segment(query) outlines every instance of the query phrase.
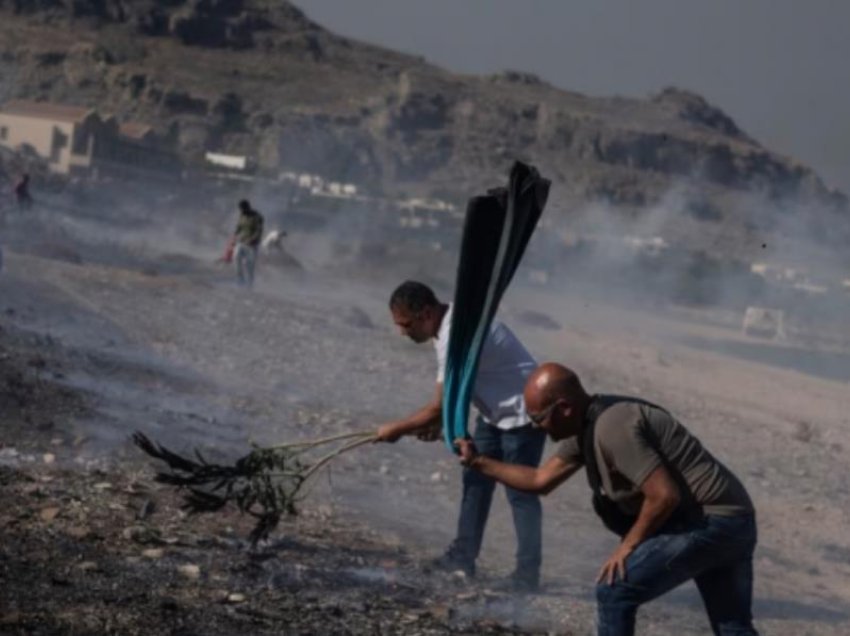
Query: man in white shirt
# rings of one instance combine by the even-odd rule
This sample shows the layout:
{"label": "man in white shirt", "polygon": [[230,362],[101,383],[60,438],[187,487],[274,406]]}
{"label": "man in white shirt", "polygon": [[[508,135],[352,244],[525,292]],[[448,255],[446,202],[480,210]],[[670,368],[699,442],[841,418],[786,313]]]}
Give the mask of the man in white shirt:
{"label": "man in white shirt", "polygon": [[[503,324],[495,322],[483,347],[473,391],[473,403],[478,412],[473,439],[478,452],[502,461],[534,467],[539,466],[546,435],[530,424],[526,415],[523,394],[526,379],[536,367],[536,362],[515,335]],[[430,287],[415,281],[406,281],[394,291],[389,302],[392,318],[403,334],[418,344],[434,340],[438,364],[435,394],[428,403],[407,417],[384,424],[377,431],[379,441],[394,442],[404,435],[417,435],[422,439],[436,439],[442,420],[443,381],[451,322],[452,306],[439,301]],[[475,574],[475,562],[478,556],[495,486],[495,481],[466,468],[463,475],[463,495],[456,539],[435,565],[452,570],[462,570],[471,576]],[[534,591],[538,588],[541,557],[542,508],[538,496],[506,487],[506,493],[512,509],[518,545],[516,568],[510,579],[512,587],[519,591]]]}

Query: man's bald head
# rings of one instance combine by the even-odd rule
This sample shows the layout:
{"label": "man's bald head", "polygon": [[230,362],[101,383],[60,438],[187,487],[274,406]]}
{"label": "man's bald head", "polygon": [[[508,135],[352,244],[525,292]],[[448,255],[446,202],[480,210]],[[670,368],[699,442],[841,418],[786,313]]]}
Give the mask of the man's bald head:
{"label": "man's bald head", "polygon": [[567,367],[556,363],[549,362],[541,365],[529,376],[525,388],[525,396],[526,404],[534,405],[534,410],[545,408],[557,400],[561,399],[572,403],[587,396],[576,373]]}
{"label": "man's bald head", "polygon": [[565,366],[550,362],[539,366],[529,377],[524,388],[524,397],[529,419],[544,430],[555,440],[560,440],[575,434],[580,430],[586,408],[590,400],[575,372]]}

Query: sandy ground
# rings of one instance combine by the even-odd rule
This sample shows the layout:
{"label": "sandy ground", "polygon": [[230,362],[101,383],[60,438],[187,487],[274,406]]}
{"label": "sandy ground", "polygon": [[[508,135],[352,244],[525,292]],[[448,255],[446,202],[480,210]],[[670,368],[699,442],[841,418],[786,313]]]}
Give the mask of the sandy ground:
{"label": "sandy ground", "polygon": [[[133,465],[140,480],[149,482],[153,471],[126,441],[136,428],[179,448],[199,447],[231,458],[245,451],[247,444],[369,428],[416,407],[432,390],[435,363],[431,346],[414,346],[393,332],[384,303],[403,267],[380,277],[362,272],[265,268],[253,293],[234,286],[229,272],[210,263],[214,250],[158,251],[148,243],[136,248],[64,237],[63,250],[36,248],[13,226],[4,239],[5,269],[0,275],[0,325],[7,373],[19,373],[17,389],[3,391],[1,462],[14,472],[2,482],[9,499],[28,506],[21,484],[48,472],[47,492],[61,475],[79,475],[79,488],[93,490],[92,471],[104,471],[101,481],[129,484],[125,466]],[[760,541],[756,556],[755,617],[763,634],[843,634],[850,631],[850,541],[846,532],[850,356],[834,351],[825,363],[823,353],[743,339],[735,328],[712,315],[666,309],[654,311],[517,286],[506,297],[501,313],[539,359],[559,360],[577,369],[591,390],[636,394],[667,406],[746,483],[758,510]],[[397,444],[367,447],[346,457],[318,482],[306,507],[314,523],[280,529],[286,540],[309,543],[328,560],[305,567],[306,578],[329,598],[342,593],[323,578],[352,567],[366,568],[363,596],[387,596],[390,607],[372,623],[351,623],[349,632],[415,633],[403,619],[405,608],[425,611],[401,597],[399,577],[421,583],[414,596],[451,609],[452,620],[431,611],[420,627],[439,631],[479,627],[593,634],[593,579],[615,542],[592,514],[582,473],[545,499],[544,591],[521,600],[486,595],[488,586],[513,568],[514,540],[509,510],[502,496],[496,498],[481,560],[482,579],[454,591],[440,579],[416,578],[428,557],[438,555],[452,537],[460,491],[460,469],[442,445],[403,440]],[[695,590],[690,584],[641,610],[640,634],[704,634],[709,630]],[[41,606],[17,587],[24,584],[4,568],[4,616],[16,616],[18,633],[136,633],[141,613],[107,629],[55,623],[38,629],[21,619]],[[1,531],[34,548],[48,522],[30,510],[39,532],[19,533],[20,521]],[[371,542],[354,565],[339,558],[364,532]],[[310,633],[283,615],[262,620],[286,633]],[[193,601],[219,609],[227,580]],[[267,584],[240,578],[239,592],[258,599]],[[116,538],[133,522],[125,501],[115,515]],[[166,516],[176,502],[157,490],[156,507]],[[198,526],[207,536],[229,536],[215,524]],[[329,634],[346,623],[328,614]],[[171,522],[155,514],[145,522],[153,527]],[[387,566],[387,550],[399,552],[397,565]],[[542,312],[550,321],[531,320],[527,310]],[[229,633],[251,631],[237,619]],[[18,563],[19,556],[6,551],[3,563]],[[323,536],[322,522],[340,528]],[[228,559],[251,561],[236,550]],[[101,526],[107,528],[109,515],[100,510]],[[50,559],[33,564],[50,572]],[[336,612],[357,612],[344,602]],[[104,593],[94,585],[92,603]],[[179,519],[186,532],[194,520]],[[44,466],[44,452],[56,457]],[[273,550],[268,559],[286,560]],[[321,607],[311,620],[322,621]]]}

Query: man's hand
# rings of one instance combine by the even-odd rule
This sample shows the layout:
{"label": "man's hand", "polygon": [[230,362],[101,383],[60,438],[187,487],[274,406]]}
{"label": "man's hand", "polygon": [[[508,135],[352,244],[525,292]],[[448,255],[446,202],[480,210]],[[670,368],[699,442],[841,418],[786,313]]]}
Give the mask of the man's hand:
{"label": "man's hand", "polygon": [[458,448],[460,456],[460,463],[465,466],[471,467],[477,457],[479,456],[476,447],[471,439],[456,439],[454,445]]}
{"label": "man's hand", "polygon": [[626,581],[626,559],[640,544],[658,530],[681,502],[678,488],[663,464],[652,471],[640,487],[644,496],[640,511],[637,519],[618,547],[601,568],[597,582],[607,579],[609,585],[613,584],[618,576],[620,580]]}
{"label": "man's hand", "polygon": [[597,583],[607,580],[608,585],[613,585],[617,577],[621,581],[626,581],[626,567],[625,562],[628,556],[634,551],[635,548],[622,542],[601,568],[597,578]]}
{"label": "man's hand", "polygon": [[437,440],[441,437],[442,431],[441,424],[437,423],[420,432],[416,436],[420,441],[429,442],[433,442]]}
{"label": "man's hand", "polygon": [[402,436],[393,424],[384,424],[377,429],[375,442],[395,443]]}

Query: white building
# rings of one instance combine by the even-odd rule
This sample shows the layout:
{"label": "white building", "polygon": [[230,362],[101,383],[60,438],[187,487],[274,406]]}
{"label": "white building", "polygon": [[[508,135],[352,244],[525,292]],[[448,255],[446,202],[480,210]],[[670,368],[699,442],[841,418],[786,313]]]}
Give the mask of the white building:
{"label": "white building", "polygon": [[205,152],[205,161],[211,165],[237,171],[246,171],[249,167],[249,160],[247,156],[232,155],[221,153]]}
{"label": "white building", "polygon": [[5,103],[0,111],[0,146],[16,151],[28,148],[47,161],[50,171],[61,174],[68,174],[77,169],[86,169],[90,167],[94,156],[95,136],[102,123],[94,109],[83,107],[19,100]]}
{"label": "white building", "polygon": [[101,117],[93,108],[20,100],[14,100],[4,104],[0,110],[0,145],[13,151],[29,150],[45,160],[50,171],[59,174],[67,174],[92,168],[141,167],[169,169],[178,165],[174,154],[159,147],[154,130],[148,125],[136,122],[119,123],[114,116]]}

